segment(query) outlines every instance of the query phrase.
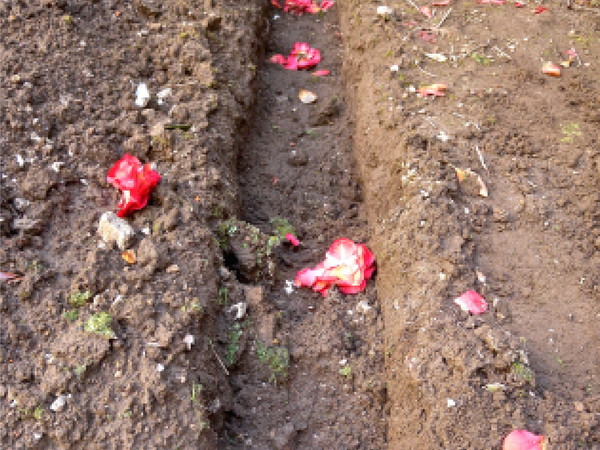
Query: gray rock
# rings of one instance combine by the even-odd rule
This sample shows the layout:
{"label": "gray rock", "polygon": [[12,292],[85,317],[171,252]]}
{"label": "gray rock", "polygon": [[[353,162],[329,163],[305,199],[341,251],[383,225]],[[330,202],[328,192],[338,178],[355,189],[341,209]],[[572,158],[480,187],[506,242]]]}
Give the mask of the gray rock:
{"label": "gray rock", "polygon": [[124,250],[131,247],[135,237],[135,233],[132,227],[124,219],[120,218],[113,212],[106,212],[102,214],[99,222],[98,231],[104,242],[110,245],[116,244],[119,249]]}

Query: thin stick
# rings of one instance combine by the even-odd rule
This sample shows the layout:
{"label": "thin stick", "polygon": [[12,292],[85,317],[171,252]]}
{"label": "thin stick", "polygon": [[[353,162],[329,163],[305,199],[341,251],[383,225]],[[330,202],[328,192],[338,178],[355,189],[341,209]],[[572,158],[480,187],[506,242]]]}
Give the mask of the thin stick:
{"label": "thin stick", "polygon": [[475,145],[475,149],[477,153],[481,164],[486,171],[487,172],[489,173],[488,169],[486,165],[482,154],[480,150],[479,149],[478,145]]}
{"label": "thin stick", "polygon": [[417,68],[418,68],[424,73],[432,77],[436,77],[438,76],[434,74],[429,72],[424,69],[417,63],[415,63]]}
{"label": "thin stick", "polygon": [[511,56],[509,55],[498,47],[497,46],[493,46],[493,49],[496,50],[499,55],[504,57],[508,59],[508,60],[512,60]]}
{"label": "thin stick", "polygon": [[412,5],[415,9],[419,10],[419,7],[411,0],[407,0],[408,3]]}
{"label": "thin stick", "polygon": [[214,347],[214,345],[211,340],[209,343],[211,347],[211,349],[214,355],[227,376],[231,375],[230,374],[225,365],[219,356]]}
{"label": "thin stick", "polygon": [[442,25],[449,15],[453,8],[449,8],[438,24],[437,23],[436,28],[440,28],[441,24]]}

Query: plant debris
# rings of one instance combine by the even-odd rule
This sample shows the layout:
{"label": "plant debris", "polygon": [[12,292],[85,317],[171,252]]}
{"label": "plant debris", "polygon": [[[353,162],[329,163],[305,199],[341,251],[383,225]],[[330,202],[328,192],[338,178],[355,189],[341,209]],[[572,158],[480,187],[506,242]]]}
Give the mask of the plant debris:
{"label": "plant debris", "polygon": [[371,251],[363,244],[357,244],[347,238],[342,238],[335,241],[328,250],[324,261],[318,264],[314,269],[306,268],[298,272],[294,282],[296,286],[311,287],[314,291],[319,292],[325,297],[330,288],[335,285],[345,294],[355,294],[365,289],[367,279],[371,278],[375,268],[375,258]]}
{"label": "plant debris", "polygon": [[482,314],[488,309],[488,305],[484,298],[479,294],[476,291],[470,290],[465,292],[455,299],[454,301],[463,311],[467,311],[473,314]]}

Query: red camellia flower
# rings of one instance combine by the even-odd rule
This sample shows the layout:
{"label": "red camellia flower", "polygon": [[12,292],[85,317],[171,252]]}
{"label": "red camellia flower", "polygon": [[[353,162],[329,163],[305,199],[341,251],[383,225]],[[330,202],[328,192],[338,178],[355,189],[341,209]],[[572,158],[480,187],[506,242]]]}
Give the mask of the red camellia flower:
{"label": "red camellia flower", "polygon": [[325,296],[333,285],[337,285],[341,292],[345,294],[354,294],[363,290],[366,286],[366,280],[371,277],[375,269],[375,258],[371,251],[363,244],[357,244],[348,239],[343,238],[335,241],[327,252],[325,259],[314,268],[305,268],[297,273],[294,283],[298,286],[304,286],[309,287]]}
{"label": "red camellia flower", "polygon": [[142,209],[147,204],[149,197],[161,178],[157,171],[153,170],[149,163],[142,166],[141,162],[135,157],[126,153],[109,171],[107,177],[107,181],[122,191],[123,195],[118,205],[119,210],[117,214],[120,217],[124,217],[136,210]]}
{"label": "red camellia flower", "polygon": [[546,442],[544,436],[534,434],[526,430],[514,430],[506,436],[503,442],[503,450],[546,450]]}
{"label": "red camellia flower", "polygon": [[483,313],[488,309],[488,305],[484,298],[479,294],[476,291],[470,290],[465,292],[460,296],[453,301],[463,310],[469,312],[472,314],[479,314]]}
{"label": "red camellia flower", "polygon": [[287,59],[280,54],[273,55],[270,59],[271,62],[281,64],[285,69],[294,70],[308,69],[320,63],[321,57],[319,50],[315,48],[311,48],[307,43],[296,42],[290,54]]}

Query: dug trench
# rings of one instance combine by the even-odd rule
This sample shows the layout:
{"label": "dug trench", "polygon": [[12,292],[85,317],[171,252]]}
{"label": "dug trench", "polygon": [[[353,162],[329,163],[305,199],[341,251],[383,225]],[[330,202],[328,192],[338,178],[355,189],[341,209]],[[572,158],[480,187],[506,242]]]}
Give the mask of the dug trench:
{"label": "dug trench", "polygon": [[[352,137],[352,115],[346,104],[342,73],[342,43],[335,11],[319,15],[294,16],[272,8],[270,12],[270,34],[265,46],[265,63],[258,68],[256,105],[248,135],[240,149],[238,164],[240,201],[239,218],[223,222],[224,248],[231,273],[223,284],[231,304],[244,297],[249,311],[241,320],[224,315],[223,339],[231,353],[230,381],[233,389],[233,407],[226,417],[222,439],[223,448],[385,448],[386,392],[383,374],[382,321],[374,283],[370,281],[365,291],[357,295],[344,296],[334,287],[325,298],[309,289],[296,289],[291,285],[298,270],[317,265],[332,242],[342,237],[365,243],[368,239],[365,213],[354,163]],[[314,76],[312,72],[287,70],[267,60],[272,54],[288,54],[295,42],[305,42],[321,51],[322,59],[317,69],[330,71],[329,76]],[[302,88],[317,94],[317,102],[305,104],[298,97]],[[295,248],[283,238],[286,231],[292,231],[302,242]],[[280,243],[272,252],[263,252],[264,240]]]}

